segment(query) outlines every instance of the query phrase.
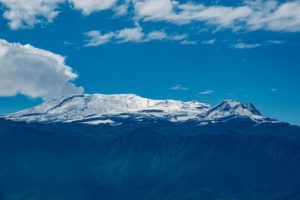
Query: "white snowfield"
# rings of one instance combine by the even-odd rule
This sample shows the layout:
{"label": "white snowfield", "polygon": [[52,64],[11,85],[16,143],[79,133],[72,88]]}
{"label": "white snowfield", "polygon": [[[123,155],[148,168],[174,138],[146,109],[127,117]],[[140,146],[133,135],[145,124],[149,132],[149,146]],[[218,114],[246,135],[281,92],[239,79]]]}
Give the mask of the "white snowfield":
{"label": "white snowfield", "polygon": [[37,122],[51,123],[52,122],[80,122],[93,125],[102,124],[113,124],[112,117],[128,118],[135,115],[136,119],[143,118],[160,118],[168,120],[172,122],[183,122],[189,120],[194,120],[199,121],[199,125],[208,123],[209,122],[216,123],[214,122],[225,121],[234,118],[248,118],[259,123],[275,121],[261,115],[259,111],[251,104],[246,104],[233,100],[227,100],[214,107],[207,104],[195,101],[185,102],[173,100],[156,100],[144,98],[133,94],[103,95],[104,94],[85,94],[83,95],[77,95],[69,97],[56,99],[51,100],[33,108],[18,112],[5,116],[5,118],[16,121]]}

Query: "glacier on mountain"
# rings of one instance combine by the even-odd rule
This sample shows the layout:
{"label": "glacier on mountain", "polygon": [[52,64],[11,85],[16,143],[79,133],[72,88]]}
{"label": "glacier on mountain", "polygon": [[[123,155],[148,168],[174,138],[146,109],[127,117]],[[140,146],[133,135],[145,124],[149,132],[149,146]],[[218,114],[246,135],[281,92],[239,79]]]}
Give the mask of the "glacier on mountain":
{"label": "glacier on mountain", "polygon": [[266,122],[274,122],[277,120],[272,120],[264,116],[250,103],[243,103],[233,100],[227,100],[214,107],[207,104],[195,101],[186,102],[173,100],[156,100],[145,98],[132,94],[119,94],[115,95],[93,94],[84,94],[54,99],[43,103],[33,108],[21,111],[5,116],[5,118],[16,121],[37,122],[51,123],[54,122],[81,122],[94,125],[101,124],[113,124],[112,117],[127,118],[134,115],[136,119],[145,118],[164,119],[173,122],[184,122],[190,120],[199,121],[199,124],[213,123],[227,120],[235,118],[247,118],[259,123]]}

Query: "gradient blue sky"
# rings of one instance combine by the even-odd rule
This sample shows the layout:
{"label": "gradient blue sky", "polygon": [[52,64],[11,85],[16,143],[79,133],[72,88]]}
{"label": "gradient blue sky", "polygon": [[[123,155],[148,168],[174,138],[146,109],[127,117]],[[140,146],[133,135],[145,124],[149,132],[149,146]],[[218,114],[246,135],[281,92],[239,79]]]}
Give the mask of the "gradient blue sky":
{"label": "gradient blue sky", "polygon": [[[65,4],[60,4],[55,9],[61,11],[52,22],[45,20],[31,25],[25,25],[21,27],[9,27],[10,20],[5,17],[0,17],[0,38],[12,43],[30,44],[37,48],[47,50],[66,57],[66,64],[71,67],[79,76],[73,82],[78,86],[83,86],[86,93],[134,93],[145,97],[159,99],[196,100],[214,105],[225,99],[235,99],[246,102],[252,102],[261,112],[267,116],[300,125],[300,14],[293,18],[292,26],[287,26],[288,21],[282,21],[282,27],[265,24],[257,28],[251,28],[242,20],[229,25],[224,22],[213,22],[209,19],[180,23],[161,15],[155,19],[148,16],[142,16],[140,20],[135,19],[134,9],[131,4],[128,9],[128,13],[121,16],[115,16],[116,11],[110,8],[83,14],[80,9],[72,8]],[[41,98],[34,98],[29,95],[19,95],[7,97],[3,94],[0,98],[0,113],[4,114],[33,106],[42,102]],[[235,8],[240,6],[249,5],[244,1],[219,1],[215,2],[203,1],[194,1],[194,5],[217,6]],[[145,38],[126,41],[120,35],[118,31],[128,28],[141,28]],[[99,31],[100,36],[111,32],[110,40],[101,44],[87,45],[91,38],[86,33],[92,30]],[[167,36],[151,41],[146,39],[146,34],[154,31],[164,32]],[[293,2],[300,5],[299,1],[278,1],[275,10],[283,4]],[[1,11],[1,16],[9,9],[8,5],[3,3]],[[294,6],[292,11],[300,11],[299,7]],[[184,4],[185,0],[177,3]]]}

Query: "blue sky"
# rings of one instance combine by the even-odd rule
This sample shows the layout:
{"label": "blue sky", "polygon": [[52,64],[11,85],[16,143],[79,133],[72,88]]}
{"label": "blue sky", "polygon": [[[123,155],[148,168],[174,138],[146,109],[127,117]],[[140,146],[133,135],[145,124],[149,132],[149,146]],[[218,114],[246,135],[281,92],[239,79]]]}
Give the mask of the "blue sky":
{"label": "blue sky", "polygon": [[[134,93],[145,97],[163,99],[196,100],[212,104],[216,104],[225,99],[234,99],[253,103],[264,115],[295,124],[300,124],[300,1],[251,1],[192,1],[150,0],[130,0],[126,1],[106,0],[101,3],[94,0],[85,1],[79,0],[57,0],[53,1],[43,0],[16,1],[0,0],[1,8],[0,29],[0,39],[4,40],[2,48],[10,51],[1,57],[1,45],[0,52],[0,113],[4,114],[36,105],[54,95],[76,92],[95,93]],[[25,48],[26,43],[32,45]]]}

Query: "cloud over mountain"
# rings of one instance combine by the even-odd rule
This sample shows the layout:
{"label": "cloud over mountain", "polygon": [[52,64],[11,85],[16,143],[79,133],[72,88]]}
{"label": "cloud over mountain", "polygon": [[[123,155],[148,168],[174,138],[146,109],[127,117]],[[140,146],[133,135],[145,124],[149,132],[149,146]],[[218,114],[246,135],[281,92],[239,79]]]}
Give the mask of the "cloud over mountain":
{"label": "cloud over mountain", "polygon": [[0,39],[0,96],[13,96],[17,94],[21,94],[35,98],[40,97],[46,100],[58,96],[65,96],[82,93],[84,89],[82,87],[78,87],[73,83],[71,81],[77,78],[77,74],[73,72],[72,68],[65,64],[65,58],[60,55],[52,53],[52,52],[36,48],[28,44],[24,45],[17,43],[10,43],[5,40]]}

